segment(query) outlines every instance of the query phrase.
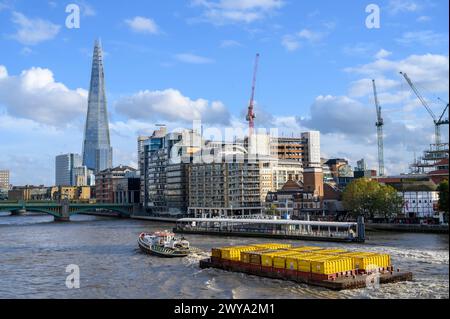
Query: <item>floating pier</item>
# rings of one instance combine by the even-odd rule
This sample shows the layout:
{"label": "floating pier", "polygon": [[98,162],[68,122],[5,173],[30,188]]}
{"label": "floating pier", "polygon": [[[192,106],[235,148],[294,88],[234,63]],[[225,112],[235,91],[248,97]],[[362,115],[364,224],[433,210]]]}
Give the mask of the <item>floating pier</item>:
{"label": "floating pier", "polygon": [[290,245],[270,244],[262,244],[260,245],[213,248],[211,258],[200,261],[200,268],[215,268],[223,270],[276,279],[286,280],[336,290],[364,288],[375,285],[412,280],[413,276],[411,272],[402,272],[391,265],[390,255],[365,252],[351,252],[341,249],[326,249],[319,247],[308,246],[298,247],[290,247]]}
{"label": "floating pier", "polygon": [[288,220],[259,219],[203,218],[184,218],[178,220],[173,231],[178,233],[197,234],[228,236],[253,237],[275,238],[282,239],[292,239],[318,241],[343,242],[365,242],[365,229],[363,217],[356,222],[332,222],[310,221]]}

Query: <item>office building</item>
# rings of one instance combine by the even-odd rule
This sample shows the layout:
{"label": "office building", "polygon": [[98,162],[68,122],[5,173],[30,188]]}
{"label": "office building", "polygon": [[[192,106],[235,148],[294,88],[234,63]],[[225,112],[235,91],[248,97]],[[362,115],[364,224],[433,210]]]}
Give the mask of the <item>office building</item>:
{"label": "office building", "polygon": [[74,168],[81,166],[82,159],[79,154],[70,153],[56,156],[55,161],[55,186],[75,186],[74,173]]}
{"label": "office building", "polygon": [[85,128],[83,148],[83,165],[97,173],[98,172],[112,167],[112,149],[110,143],[110,138],[108,117],[103,64],[103,57],[102,48],[99,41],[96,41],[95,44],[93,56],[91,77],[88,101],[88,107]]}
{"label": "office building", "polygon": [[9,170],[0,170],[0,189],[7,190],[10,188],[10,174]]}
{"label": "office building", "polygon": [[74,186],[95,186],[95,176],[93,171],[89,169],[85,166],[78,166],[80,167],[75,167],[73,168],[72,179]]}

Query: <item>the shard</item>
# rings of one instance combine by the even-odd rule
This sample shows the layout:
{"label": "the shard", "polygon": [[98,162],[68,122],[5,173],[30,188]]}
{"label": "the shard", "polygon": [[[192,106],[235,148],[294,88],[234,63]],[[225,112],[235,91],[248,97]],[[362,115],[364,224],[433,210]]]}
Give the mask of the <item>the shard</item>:
{"label": "the shard", "polygon": [[112,150],[110,142],[109,126],[105,90],[102,47],[98,39],[95,43],[93,57],[88,104],[86,123],[85,128],[83,148],[83,165],[96,172],[112,167]]}

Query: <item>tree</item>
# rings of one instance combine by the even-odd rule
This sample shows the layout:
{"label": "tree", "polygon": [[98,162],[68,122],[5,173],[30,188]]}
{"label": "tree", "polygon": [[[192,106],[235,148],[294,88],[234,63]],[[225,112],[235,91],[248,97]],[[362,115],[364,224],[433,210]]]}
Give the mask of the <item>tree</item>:
{"label": "tree", "polygon": [[350,211],[351,215],[356,216],[363,216],[367,218],[381,217],[386,219],[394,217],[401,213],[403,201],[394,188],[390,186],[378,183],[377,181],[364,178],[357,179],[346,186],[343,195],[343,203],[345,208]]}
{"label": "tree", "polygon": [[449,201],[448,203],[449,195],[449,185],[448,180],[443,180],[438,187],[439,197],[439,210],[445,212],[447,215],[449,212]]}
{"label": "tree", "polygon": [[278,213],[277,206],[275,204],[271,204],[269,209],[266,212],[267,215],[275,216],[279,214]]}

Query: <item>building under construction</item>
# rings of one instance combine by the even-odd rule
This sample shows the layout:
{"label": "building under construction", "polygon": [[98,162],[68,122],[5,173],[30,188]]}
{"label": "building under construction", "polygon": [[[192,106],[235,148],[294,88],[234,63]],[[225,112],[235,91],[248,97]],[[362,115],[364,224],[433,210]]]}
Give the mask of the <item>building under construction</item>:
{"label": "building under construction", "polygon": [[432,118],[435,126],[434,143],[430,145],[429,149],[424,151],[422,156],[414,159],[414,162],[410,165],[411,173],[416,174],[429,174],[435,171],[441,170],[441,166],[447,163],[447,175],[448,173],[449,142],[443,142],[441,138],[441,126],[448,125],[449,123],[448,117],[444,118],[449,109],[449,104],[439,98],[440,101],[446,105],[439,117],[435,115],[427,101],[422,95],[414,83],[406,73],[400,71],[400,73],[405,79],[421,103]]}
{"label": "building under construction", "polygon": [[440,175],[448,178],[449,166],[449,143],[443,143],[439,145],[431,144],[429,149],[424,151],[422,156],[414,159],[414,162],[410,166],[410,170],[412,174],[426,174],[438,177]]}

